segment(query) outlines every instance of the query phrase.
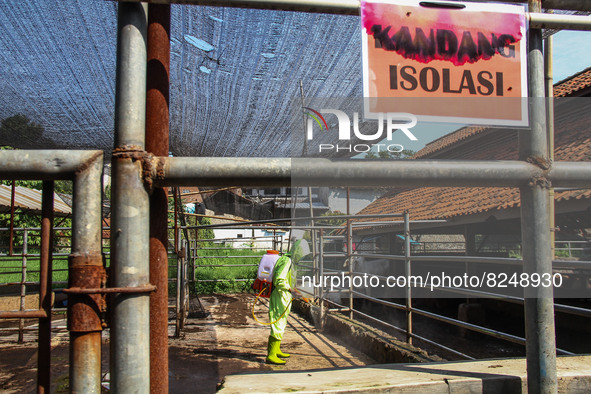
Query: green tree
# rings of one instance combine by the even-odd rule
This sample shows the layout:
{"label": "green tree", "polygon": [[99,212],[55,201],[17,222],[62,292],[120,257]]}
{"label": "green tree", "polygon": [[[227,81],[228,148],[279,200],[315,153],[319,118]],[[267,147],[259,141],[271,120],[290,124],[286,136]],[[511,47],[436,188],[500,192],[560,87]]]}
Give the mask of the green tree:
{"label": "green tree", "polygon": [[55,147],[55,143],[44,136],[44,130],[43,126],[32,121],[23,114],[18,114],[4,119],[0,124],[0,144],[6,144],[16,148],[51,148]]}
{"label": "green tree", "polygon": [[[15,206],[14,223],[14,228],[25,228],[40,227],[41,221],[39,214],[25,212]],[[54,189],[56,193],[66,194],[71,195],[73,190],[72,181],[56,181],[54,184]],[[42,190],[43,181],[37,180],[17,180],[14,185],[31,189]],[[0,213],[0,227],[9,229],[11,220],[10,213]],[[2,249],[8,250],[9,240],[9,232],[5,231],[0,231],[0,244]],[[22,237],[22,232],[19,231],[14,238],[13,246],[21,247],[23,242]],[[30,236],[28,244],[31,246],[38,246],[40,241],[38,237]],[[71,219],[68,218],[64,219],[60,219],[60,226],[68,227],[71,226]],[[0,180],[0,184],[12,187],[12,180]],[[7,146],[1,146],[0,150],[13,150],[14,148]]]}

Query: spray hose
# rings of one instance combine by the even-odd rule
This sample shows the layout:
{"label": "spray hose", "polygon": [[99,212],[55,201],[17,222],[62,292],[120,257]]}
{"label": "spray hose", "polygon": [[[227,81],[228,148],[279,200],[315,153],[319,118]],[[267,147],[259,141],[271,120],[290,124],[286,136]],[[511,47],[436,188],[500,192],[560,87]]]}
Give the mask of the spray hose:
{"label": "spray hose", "polygon": [[[258,295],[257,295],[252,307],[252,315],[255,321],[263,325],[271,325],[276,323],[284,317],[284,316],[289,310],[294,298],[292,298],[279,318],[272,322],[266,323],[261,321],[256,317],[255,312],[255,307],[262,293],[266,290],[267,290],[265,287],[264,289],[260,291]],[[308,298],[303,297],[302,298],[305,302],[309,302]]]}

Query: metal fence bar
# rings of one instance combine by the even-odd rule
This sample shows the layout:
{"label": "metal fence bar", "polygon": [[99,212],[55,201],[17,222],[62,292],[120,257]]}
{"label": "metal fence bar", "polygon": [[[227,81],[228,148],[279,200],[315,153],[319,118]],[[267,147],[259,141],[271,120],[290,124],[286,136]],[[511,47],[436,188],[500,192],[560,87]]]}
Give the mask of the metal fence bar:
{"label": "metal fence bar", "polygon": [[[26,257],[28,245],[28,233],[26,229],[23,234],[23,243],[22,256],[21,275],[20,298],[20,312],[25,310],[27,273],[27,257]],[[21,317],[19,320],[19,326],[18,343],[23,343],[24,339],[24,335],[23,331],[24,327],[24,321]]]}
{"label": "metal fence bar", "polygon": [[[111,231],[111,246],[113,253],[111,258],[112,284],[117,287],[131,287],[149,284],[149,198],[142,177],[142,162],[133,154],[144,150],[145,144],[147,44],[147,4],[121,2],[118,6],[117,75],[115,110],[115,139],[112,163],[112,227],[118,231]],[[150,389],[149,293],[137,294],[120,294],[116,296],[112,305],[111,344],[111,390],[122,393],[135,392],[147,393]]]}
{"label": "metal fence bar", "polygon": [[[99,288],[104,286],[104,270],[101,252],[102,248],[101,216],[102,206],[102,189],[101,185],[103,165],[102,151],[82,168],[76,172],[73,184],[72,229],[72,243],[69,263],[68,286],[74,288]],[[70,375],[69,379],[71,392],[99,393],[101,389],[101,353],[102,313],[106,307],[100,295],[91,296],[74,294],[68,294],[68,328],[70,332]]]}
{"label": "metal fence bar", "polygon": [[44,181],[42,193],[41,243],[40,258],[40,279],[39,302],[39,309],[44,310],[47,316],[39,319],[38,342],[37,393],[50,393],[51,349],[51,324],[52,302],[52,263],[53,233],[54,185],[54,181]]}
{"label": "metal fence bar", "polygon": [[259,265],[257,264],[221,264],[219,265],[197,265],[196,268],[213,267],[256,267]]}
{"label": "metal fence bar", "polygon": [[[524,305],[526,336],[526,356],[528,393],[552,393],[557,391],[556,351],[553,294],[553,288],[525,288],[524,293],[525,300]],[[523,271],[528,274],[537,273],[541,275],[547,273],[552,274],[552,258],[550,248],[550,228],[548,210],[548,185],[540,181],[520,186]],[[519,133],[519,158],[524,161],[533,160],[543,168],[550,162],[548,158],[547,131],[545,100],[543,41],[541,29],[529,29],[528,46],[528,73],[529,95],[537,105],[531,105],[530,130]],[[541,12],[541,0],[528,0],[529,11]]]}
{"label": "metal fence bar", "polygon": [[[409,280],[405,289],[405,296],[406,332],[407,336],[406,338],[407,342],[412,345],[412,335],[413,331],[412,326],[412,290],[410,281]],[[409,213],[405,211],[404,222],[404,233],[405,241],[404,245],[405,261],[405,274],[406,278],[410,278],[411,272],[411,253],[410,232]]]}
{"label": "metal fence bar", "polygon": [[[414,338],[419,339],[440,349],[442,349],[451,353],[459,356],[466,359],[473,360],[476,359],[451,348],[445,346],[436,342],[429,340],[423,337],[416,334],[410,334]],[[389,323],[383,321],[374,317],[359,311],[355,310],[353,312],[366,318],[390,328],[394,329],[399,332],[405,333],[405,330]]]}
{"label": "metal fence bar", "polygon": [[[280,10],[320,13],[355,15],[359,15],[360,9],[360,2],[357,0],[340,0],[336,1],[326,0],[224,0],[222,1],[216,0],[148,0],[149,2],[160,3],[231,7]],[[586,11],[591,11],[591,6],[584,0],[543,0],[543,8]],[[530,18],[533,24],[537,21],[536,16]],[[516,3],[512,1],[497,1],[500,3]],[[565,21],[566,26],[559,26],[566,29],[568,25]],[[524,2],[524,0],[518,0],[517,2]]]}
{"label": "metal fence bar", "polygon": [[254,256],[242,256],[238,255],[236,256],[202,256],[196,257],[196,260],[210,259],[213,258],[223,259],[228,258],[256,258],[260,259],[262,255]]}
{"label": "metal fence bar", "polygon": [[[167,238],[168,200],[167,189],[155,188],[150,197],[150,244],[149,248],[150,268],[150,283],[158,287],[158,291],[150,293],[150,392],[167,394],[169,389],[168,378],[168,293]],[[170,57],[170,5],[160,4],[149,4],[148,9],[147,50],[147,82],[146,111],[146,151],[155,155],[167,156],[169,152],[169,91]]]}
{"label": "metal fence bar", "polygon": [[483,161],[477,160],[396,160],[380,162],[370,161],[340,161],[318,158],[242,158],[239,165],[233,158],[215,157],[158,157],[152,166],[161,165],[165,170],[163,175],[152,174],[156,186],[186,185],[197,186],[221,185],[238,181],[245,186],[378,186],[397,186],[402,185],[419,187],[428,184],[433,187],[517,187],[546,177],[556,187],[591,187],[591,162],[555,162],[549,171],[524,161],[510,160]]}
{"label": "metal fence bar", "polygon": [[[47,313],[43,310],[26,310],[22,308],[17,311],[0,311],[0,319],[14,319],[18,318],[20,322],[21,320],[27,318],[42,318],[47,317]],[[19,326],[17,329],[19,332],[19,338],[22,344],[21,332],[25,330],[24,326],[21,326],[19,321]]]}

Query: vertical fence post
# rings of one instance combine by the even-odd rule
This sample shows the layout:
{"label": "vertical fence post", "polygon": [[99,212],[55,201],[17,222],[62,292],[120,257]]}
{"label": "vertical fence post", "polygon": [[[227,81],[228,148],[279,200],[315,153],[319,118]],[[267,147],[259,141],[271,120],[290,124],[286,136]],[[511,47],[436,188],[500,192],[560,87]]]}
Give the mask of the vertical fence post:
{"label": "vertical fence post", "polygon": [[[23,234],[22,258],[21,275],[20,298],[20,311],[25,311],[26,295],[27,268],[28,239],[28,229],[25,228]],[[19,322],[18,343],[24,343],[24,319],[20,317]]]}
{"label": "vertical fence post", "polygon": [[[318,277],[319,281],[316,283],[322,283],[324,275],[324,238],[323,229],[320,229],[319,238],[319,268]],[[325,315],[324,300],[324,289],[321,284],[318,288],[318,292],[320,312],[320,327],[321,331],[324,327]]]}
{"label": "vertical fence post", "polygon": [[[354,308],[353,301],[353,266],[352,249],[353,245],[352,238],[353,238],[352,231],[352,223],[350,217],[347,220],[347,258],[349,271],[348,274],[350,279],[349,298],[349,316],[352,320],[354,316],[353,309]],[[346,213],[348,217],[351,215],[350,210],[350,189],[351,188],[347,187],[346,192]]]}
{"label": "vertical fence post", "polygon": [[[524,292],[524,302],[526,337],[527,382],[529,393],[557,393],[556,355],[553,287],[525,287]],[[539,275],[552,274],[552,261],[550,245],[550,226],[548,210],[548,191],[549,183],[542,181],[520,186],[521,204],[521,220],[523,271],[527,276],[535,273]],[[552,165],[548,159],[546,106],[545,99],[544,74],[543,41],[541,29],[529,29],[528,51],[529,81],[529,95],[531,102],[530,130],[521,132],[519,136],[520,159],[536,163],[545,170]],[[541,0],[528,0],[529,12],[541,12]]]}
{"label": "vertical fence post", "polygon": [[[316,241],[316,237],[315,222],[313,218],[310,222],[311,223],[311,227],[310,231],[311,235],[312,256],[313,276],[314,278],[317,274],[318,270],[318,262]],[[314,218],[312,195],[312,188],[308,186],[309,205],[309,209],[310,217]],[[317,297],[317,287],[313,287],[313,293],[314,297]]]}
{"label": "vertical fence post", "polygon": [[354,306],[353,301],[353,270],[352,241],[352,223],[351,219],[347,219],[347,253],[348,275],[350,280],[349,287],[349,318],[353,320],[353,310]]}
{"label": "vertical fence post", "polygon": [[405,275],[408,282],[406,288],[406,296],[405,294],[406,302],[406,339],[409,344],[412,344],[412,290],[410,281],[411,271],[411,262],[410,255],[411,257],[410,228],[409,214],[408,211],[404,213],[404,227],[405,249],[404,247],[405,255]]}
{"label": "vertical fence post", "polygon": [[[554,162],[554,110],[553,77],[553,37],[550,36],[544,39],[544,59],[545,81],[545,92],[547,100],[547,135],[548,155],[549,161]],[[551,250],[551,255],[553,259],[556,256],[555,249],[555,234],[555,195],[554,188],[550,187],[548,190],[549,199],[548,204],[548,211],[550,224]],[[569,257],[571,257],[570,252],[569,248]]]}
{"label": "vertical fence post", "polygon": [[[142,162],[134,154],[145,150],[147,43],[147,4],[120,2],[118,8],[117,57],[115,113],[115,147],[113,155],[113,182],[112,197],[111,264],[112,284],[116,287],[130,287],[143,286],[149,284],[149,197],[142,178]],[[111,389],[115,392],[126,393],[130,392],[147,393],[150,389],[149,293],[123,294],[114,297],[113,304],[111,334]]]}
{"label": "vertical fence post", "polygon": [[195,294],[197,294],[197,283],[198,277],[196,271],[196,269],[198,265],[198,261],[199,241],[199,230],[195,228],[195,247],[193,256],[192,273],[193,289],[194,287]]}
{"label": "vertical fence post", "polygon": [[[68,260],[68,289],[99,288],[105,286],[105,274],[101,252],[101,228],[102,190],[101,186],[103,163],[101,153],[85,163],[83,170],[77,172],[74,181],[71,253]],[[68,329],[70,333],[70,393],[101,393],[101,339],[103,326],[100,314],[106,309],[102,297],[97,294],[76,294],[68,293]]]}
{"label": "vertical fence post", "polygon": [[[149,248],[150,264],[150,283],[156,286],[158,290],[150,294],[150,392],[168,394],[168,256],[167,252],[168,238],[168,194],[166,188],[154,188],[150,200],[150,244]],[[146,136],[146,151],[156,156],[168,156],[169,150],[169,80],[170,58],[170,4],[148,4],[147,57]]]}
{"label": "vertical fence post", "polygon": [[11,198],[10,219],[10,223],[9,246],[9,255],[12,256],[14,252],[13,248],[14,238],[14,221],[15,199],[15,195],[16,181],[12,179],[11,190]]}
{"label": "vertical fence post", "polygon": [[53,231],[53,223],[54,181],[43,181],[42,200],[41,242],[40,259],[40,275],[39,308],[46,312],[47,317],[39,319],[38,343],[37,393],[50,393],[51,335],[52,265]]}
{"label": "vertical fence post", "polygon": [[182,263],[183,257],[181,256],[179,248],[175,247],[178,251],[175,253],[176,257],[176,287],[175,310],[175,336],[177,339],[180,335],[181,303],[181,277]]}

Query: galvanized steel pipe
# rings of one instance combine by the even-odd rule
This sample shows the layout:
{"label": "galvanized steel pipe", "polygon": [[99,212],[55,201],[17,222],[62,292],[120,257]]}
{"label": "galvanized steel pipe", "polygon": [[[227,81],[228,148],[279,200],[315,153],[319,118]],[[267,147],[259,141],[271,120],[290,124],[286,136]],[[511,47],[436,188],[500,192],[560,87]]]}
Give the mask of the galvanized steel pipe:
{"label": "galvanized steel pipe", "polygon": [[0,178],[9,180],[55,180],[59,179],[68,180],[73,180],[76,173],[83,170],[90,163],[102,155],[102,151],[93,150],[6,150],[0,152]]}
{"label": "galvanized steel pipe", "polygon": [[[148,0],[149,3],[157,3],[180,4],[225,7],[267,9],[308,12],[338,14],[359,15],[360,4],[360,0]],[[542,3],[545,9],[575,10],[582,11],[591,11],[591,5],[589,1],[583,0],[544,0]],[[496,1],[499,3],[510,3],[527,2],[524,0],[519,0],[515,1]],[[485,0],[474,0],[477,1],[487,1]]]}
{"label": "galvanized steel pipe", "polygon": [[[524,291],[524,300],[526,343],[527,385],[529,393],[557,393],[556,353],[553,287],[526,287]],[[548,185],[541,182],[520,187],[521,205],[521,223],[523,272],[530,275],[534,273],[541,275],[552,274],[552,260],[550,244],[550,223],[548,211]],[[543,46],[542,30],[538,29],[529,29],[528,52],[529,97],[543,101],[531,107],[530,131],[520,134],[519,145],[520,159],[533,161],[543,167],[549,167],[547,136],[547,122],[544,102],[545,90]],[[529,9],[534,12],[541,12],[541,0],[528,0]]]}
{"label": "galvanized steel pipe", "polygon": [[317,158],[242,158],[238,160],[234,158],[204,157],[197,158],[181,157],[174,158],[160,157],[162,172],[158,174],[153,170],[154,184],[158,186],[219,186],[239,184],[245,186],[389,186],[493,187],[515,187],[545,179],[557,187],[591,187],[591,162],[555,162],[549,170],[544,170],[538,166],[522,161],[475,161],[439,160],[403,160],[381,161],[333,160]]}
{"label": "galvanized steel pipe", "polygon": [[[149,284],[149,201],[142,177],[142,163],[134,153],[143,152],[145,138],[146,82],[147,55],[146,50],[147,18],[147,4],[121,2],[119,6],[118,21],[117,73],[115,115],[115,147],[113,155],[112,186],[111,265],[112,285],[116,287],[139,287]],[[111,365],[111,388],[114,392],[127,393],[135,392],[146,393],[150,391],[149,342],[149,295],[145,293],[121,293],[114,297],[112,305],[111,345],[110,349]]]}
{"label": "galvanized steel pipe", "polygon": [[[101,188],[102,166],[102,157],[98,156],[81,171],[77,172],[74,182],[72,234],[72,252],[69,269],[69,285],[76,285],[76,279],[87,280],[74,273],[81,267],[75,261],[81,261],[82,269],[86,268],[85,264],[94,258],[96,264],[100,264],[101,242],[101,232],[102,192]],[[73,312],[81,299],[69,296],[68,309],[68,328],[70,332],[70,390],[74,393],[101,393],[101,327],[100,323],[90,326],[88,321],[78,321],[87,318]],[[98,322],[100,319],[93,308],[86,308],[93,316],[93,321]],[[99,265],[97,270],[102,269]]]}
{"label": "galvanized steel pipe", "polygon": [[545,28],[546,29],[556,29],[575,30],[586,31],[591,30],[591,16],[573,15],[538,13],[528,13],[527,16],[530,23],[529,24],[530,28],[539,29]]}
{"label": "galvanized steel pipe", "polygon": [[542,176],[543,172],[539,167],[520,161],[439,161],[402,160],[384,161],[336,161],[317,158],[297,159],[261,158],[242,158],[238,160],[234,158],[168,158],[157,158],[164,162],[162,174],[154,174],[156,185],[168,186],[177,185],[198,185],[219,186],[240,184],[244,186],[263,186],[267,185],[282,186],[296,185],[333,186],[486,186],[515,187]]}

